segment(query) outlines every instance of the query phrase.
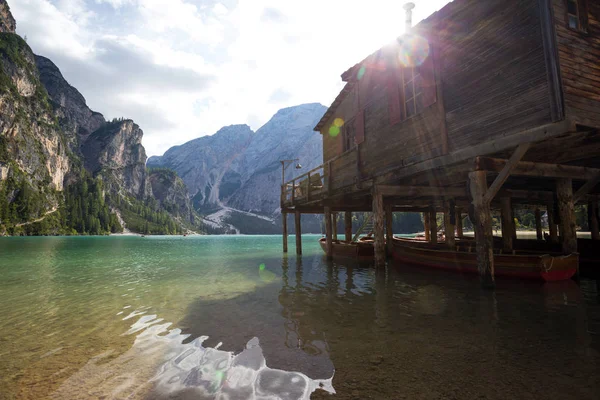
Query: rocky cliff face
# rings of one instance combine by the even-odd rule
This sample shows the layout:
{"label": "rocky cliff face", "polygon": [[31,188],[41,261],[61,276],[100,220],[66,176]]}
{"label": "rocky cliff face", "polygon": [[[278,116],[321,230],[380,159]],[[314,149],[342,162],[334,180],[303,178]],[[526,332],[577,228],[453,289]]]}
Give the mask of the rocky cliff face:
{"label": "rocky cliff face", "polygon": [[274,215],[279,210],[281,175],[281,167],[280,160],[298,158],[303,169],[297,170],[292,166],[286,170],[286,180],[310,170],[322,163],[322,139],[319,133],[312,130],[327,109],[321,104],[312,103],[283,109],[279,111],[262,127],[256,132],[251,143],[244,152],[240,161],[240,169],[242,173],[242,184],[227,203],[230,207],[268,215]]}
{"label": "rocky cliff face", "polygon": [[286,171],[286,180],[311,169],[322,163],[321,136],[312,130],[327,108],[319,104],[306,104],[281,110],[254,134],[247,126],[235,126],[224,128],[212,136],[200,138],[168,150],[163,157],[153,157],[148,161],[148,166],[161,166],[173,169],[180,175],[189,188],[194,199],[194,206],[201,212],[205,213],[209,222],[236,224],[231,220],[243,218],[242,223],[249,225],[249,219],[265,224],[265,220],[252,214],[256,213],[270,218],[277,215],[279,211],[281,172],[280,160],[299,158],[303,168],[298,171],[292,167]]}
{"label": "rocky cliff face", "polygon": [[68,141],[71,149],[74,153],[79,153],[79,147],[83,144],[89,135],[107,123],[102,114],[92,111],[87,105],[85,99],[78,90],[73,87],[65,80],[57,66],[50,60],[44,57],[35,55],[35,59],[37,67],[40,73],[40,79],[47,91],[51,99],[56,115]]}
{"label": "rocky cliff face", "polygon": [[195,207],[201,210],[213,208],[231,196],[241,185],[241,170],[239,166],[240,155],[247,148],[254,132],[246,125],[232,125],[221,129],[213,135],[199,138],[170,149],[161,157],[151,157],[148,161],[148,167],[165,167],[175,170],[185,183],[189,190],[194,201]]}
{"label": "rocky cliff face", "polygon": [[144,199],[152,196],[151,186],[149,182],[145,164],[147,159],[145,150],[141,143],[144,132],[132,120],[121,120],[107,123],[92,133],[81,147],[85,168],[93,174],[102,176],[108,189],[113,193],[123,195],[132,195],[138,199]]}
{"label": "rocky cliff face", "polygon": [[15,19],[13,17],[10,11],[10,9],[6,1],[7,0],[0,0],[0,32],[15,33],[16,25]]}
{"label": "rocky cliff face", "polygon": [[[47,209],[57,202],[55,192],[63,189],[64,178],[71,168],[65,139],[54,117],[45,88],[41,84],[32,51],[22,38],[12,33],[0,33],[0,181],[12,181],[12,186],[25,182],[36,196],[42,196]],[[16,191],[10,190],[9,197],[14,196]],[[45,209],[41,209],[32,215],[43,213]]]}
{"label": "rocky cliff face", "polygon": [[149,174],[149,181],[151,185],[154,196],[160,203],[162,207],[173,215],[184,220],[192,224],[196,223],[196,214],[192,206],[188,189],[182,180],[174,171],[166,169],[154,169]]}

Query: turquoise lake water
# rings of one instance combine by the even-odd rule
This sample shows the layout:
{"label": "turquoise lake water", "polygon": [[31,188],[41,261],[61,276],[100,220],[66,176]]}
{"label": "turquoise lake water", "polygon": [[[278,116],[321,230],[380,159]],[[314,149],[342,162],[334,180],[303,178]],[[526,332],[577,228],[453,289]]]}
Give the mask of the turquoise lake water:
{"label": "turquoise lake water", "polygon": [[161,399],[331,398],[348,399],[452,398],[599,399],[600,387],[600,295],[597,281],[538,283],[499,280],[496,292],[481,291],[477,278],[395,264],[377,271],[367,264],[325,260],[314,235],[304,235],[302,257],[281,254],[281,236],[99,237],[68,237],[0,238],[0,399]]}

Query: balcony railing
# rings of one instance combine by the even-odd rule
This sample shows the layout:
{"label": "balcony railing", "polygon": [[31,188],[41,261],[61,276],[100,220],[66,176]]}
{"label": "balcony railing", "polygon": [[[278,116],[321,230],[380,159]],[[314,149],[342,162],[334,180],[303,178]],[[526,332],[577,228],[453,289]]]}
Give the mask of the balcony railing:
{"label": "balcony railing", "polygon": [[320,165],[306,173],[299,176],[285,183],[281,188],[281,200],[282,206],[289,206],[294,205],[297,203],[307,203],[320,197],[324,191],[324,165]]}

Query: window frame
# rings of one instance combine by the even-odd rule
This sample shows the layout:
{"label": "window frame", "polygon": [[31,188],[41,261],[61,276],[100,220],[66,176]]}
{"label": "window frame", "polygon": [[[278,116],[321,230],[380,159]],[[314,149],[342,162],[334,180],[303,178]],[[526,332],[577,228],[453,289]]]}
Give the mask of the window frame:
{"label": "window frame", "polygon": [[[567,29],[584,34],[588,34],[588,5],[587,0],[564,0],[565,10],[565,21]],[[569,12],[569,4],[574,3],[577,9],[577,14],[573,14]],[[577,21],[577,27],[572,27],[570,21],[571,17],[575,17]]]}
{"label": "window frame", "polygon": [[[342,150],[341,154],[351,150],[356,146],[356,127],[355,125],[356,117],[353,118],[345,122],[342,128],[341,137],[342,135]],[[348,127],[351,126],[353,133],[351,137],[348,137]],[[347,140],[352,139],[349,141]]]}

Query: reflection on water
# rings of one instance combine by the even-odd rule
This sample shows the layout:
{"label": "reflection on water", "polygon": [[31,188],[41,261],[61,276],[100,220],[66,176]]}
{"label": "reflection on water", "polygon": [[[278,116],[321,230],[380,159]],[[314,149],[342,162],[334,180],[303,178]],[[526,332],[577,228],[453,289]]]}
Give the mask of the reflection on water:
{"label": "reflection on water", "polygon": [[[155,315],[143,315],[131,327],[125,335],[138,333],[132,346],[127,352],[107,363],[101,363],[109,354],[103,354],[93,358],[75,374],[65,381],[57,391],[52,394],[54,399],[79,398],[83,387],[94,397],[127,398],[136,398],[144,395],[153,398],[234,399],[309,399],[311,394],[318,388],[334,394],[331,379],[313,380],[301,373],[272,369],[267,366],[258,338],[254,338],[247,343],[244,350],[237,355],[227,351],[219,350],[220,344],[213,348],[204,346],[207,336],[199,337],[184,345],[184,340],[190,335],[182,334],[180,329],[169,329],[172,323],[165,323]],[[134,311],[123,319],[127,320],[142,315],[144,311]]]}
{"label": "reflection on water", "polygon": [[496,292],[482,291],[476,278],[398,265],[379,270],[347,261],[325,262],[315,240],[304,239],[304,257],[280,256],[280,237],[192,238],[34,238],[0,239],[0,398],[107,399],[205,398],[230,399],[261,398],[338,398],[343,399],[450,398],[597,399],[600,392],[600,292],[597,281],[538,283],[499,280]]}

